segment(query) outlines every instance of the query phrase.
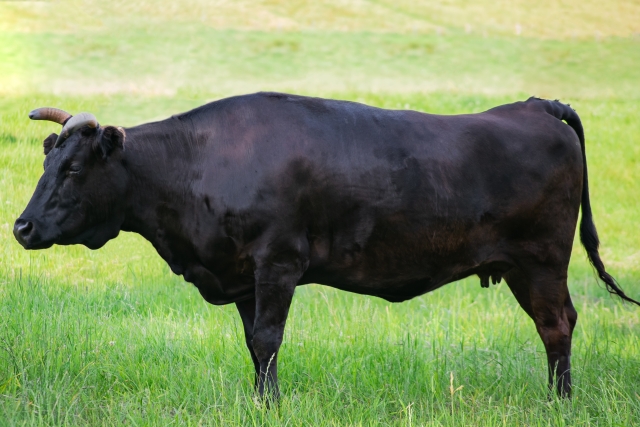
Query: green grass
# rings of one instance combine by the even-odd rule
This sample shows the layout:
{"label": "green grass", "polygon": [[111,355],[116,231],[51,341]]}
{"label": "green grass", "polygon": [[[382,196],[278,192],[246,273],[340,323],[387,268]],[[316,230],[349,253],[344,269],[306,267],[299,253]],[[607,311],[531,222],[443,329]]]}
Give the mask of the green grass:
{"label": "green grass", "polygon": [[[255,406],[251,390],[252,372],[242,338],[242,327],[232,307],[211,307],[203,303],[195,290],[169,276],[156,283],[131,275],[126,284],[83,285],[71,286],[35,278],[13,278],[11,290],[3,294],[1,360],[5,367],[0,388],[3,397],[0,415],[18,425],[120,425],[125,418],[133,425],[199,425],[259,425],[266,424],[320,425],[408,425],[411,416],[415,426],[430,422],[436,425],[580,425],[591,424],[633,426],[640,412],[640,399],[636,397],[639,362],[632,357],[640,351],[637,336],[638,314],[598,299],[577,297],[577,309],[593,314],[582,319],[575,333],[574,364],[576,395],[572,402],[548,401],[543,373],[545,356],[531,322],[522,313],[505,287],[480,292],[477,281],[461,283],[402,305],[392,305],[376,299],[351,295],[318,286],[298,289],[281,353],[281,378],[284,398],[279,409],[269,412]],[[452,395],[449,387],[452,372],[454,389],[465,386]]]}
{"label": "green grass", "polygon": [[[358,3],[329,2],[308,12],[304,2],[217,2],[217,10],[198,0],[184,0],[160,8],[149,2],[86,2],[96,9],[83,12],[78,3],[0,2],[0,71],[0,384],[0,426],[243,425],[432,425],[631,426],[640,423],[640,310],[612,299],[596,281],[581,247],[575,243],[569,283],[579,317],[572,350],[576,397],[570,402],[547,398],[544,348],[532,324],[503,283],[485,291],[474,277],[400,305],[315,285],[297,289],[279,360],[283,400],[277,409],[267,410],[256,403],[252,389],[252,369],[236,308],[207,306],[195,288],[173,275],[146,240],[126,232],[97,252],[81,247],[57,247],[37,252],[24,251],[12,237],[13,222],[28,202],[42,169],[42,140],[59,125],[28,122],[27,111],[45,105],[95,113],[102,123],[126,126],[162,118],[223,96],[268,88],[357,101],[388,108],[409,108],[443,114],[475,112],[535,94],[571,102],[581,116],[586,132],[592,203],[605,263],[631,296],[640,297],[640,240],[636,229],[640,219],[640,73],[640,55],[635,2],[617,2],[604,10],[592,5],[571,17],[578,34],[551,18],[543,29],[544,8],[524,9],[488,5],[486,11],[471,7],[417,5],[407,1]],[[564,6],[549,1],[544,6],[567,15]],[[511,29],[517,21],[525,27],[519,37]]]}

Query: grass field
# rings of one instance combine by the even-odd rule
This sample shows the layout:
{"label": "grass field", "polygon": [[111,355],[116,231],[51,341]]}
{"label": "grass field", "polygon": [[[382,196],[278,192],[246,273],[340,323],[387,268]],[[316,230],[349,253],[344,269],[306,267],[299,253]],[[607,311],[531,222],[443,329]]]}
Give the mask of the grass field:
{"label": "grass field", "polygon": [[29,199],[42,170],[42,140],[60,126],[27,121],[28,110],[45,105],[95,113],[102,124],[131,125],[162,118],[224,96],[260,90],[278,90],[357,101],[388,108],[408,108],[443,114],[476,112],[534,94],[570,102],[582,118],[586,133],[592,203],[606,265],[632,297],[640,298],[640,192],[640,3],[632,1],[590,2],[486,2],[447,1],[435,4],[406,1],[226,1],[183,0],[164,5],[143,1],[0,2],[0,378],[0,426],[336,425],[533,426],[640,425],[640,310],[610,298],[595,278],[577,242],[570,269],[570,287],[579,316],[573,347],[574,400],[547,399],[544,349],[531,320],[521,311],[505,284],[481,290],[478,278],[468,279],[399,305],[315,285],[301,288],[296,293],[280,355],[281,405],[270,411],[254,403],[252,369],[236,308],[207,306],[195,288],[174,276],[146,241],[127,232],[93,253],[83,247],[56,247],[40,252],[25,252],[11,235],[13,223]]}

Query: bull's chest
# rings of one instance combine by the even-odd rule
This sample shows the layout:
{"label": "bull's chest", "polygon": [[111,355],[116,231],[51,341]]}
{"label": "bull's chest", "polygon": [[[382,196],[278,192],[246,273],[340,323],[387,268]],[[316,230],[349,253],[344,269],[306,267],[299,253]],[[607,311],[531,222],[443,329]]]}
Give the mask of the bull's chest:
{"label": "bull's chest", "polygon": [[166,261],[174,274],[183,276],[186,281],[195,285],[207,302],[218,305],[226,304],[250,298],[254,291],[254,283],[253,272],[242,259],[237,256],[234,244],[224,239],[204,239],[200,236],[183,236],[167,228],[159,228],[152,243],[161,257]]}

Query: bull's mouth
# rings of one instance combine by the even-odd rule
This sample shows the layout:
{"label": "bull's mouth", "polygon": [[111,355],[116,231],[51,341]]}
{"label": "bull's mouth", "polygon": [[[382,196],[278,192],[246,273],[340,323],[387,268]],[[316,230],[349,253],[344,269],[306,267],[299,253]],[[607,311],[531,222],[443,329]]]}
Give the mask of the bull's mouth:
{"label": "bull's mouth", "polygon": [[47,249],[53,246],[56,243],[53,241],[43,241],[33,242],[25,241],[17,237],[16,238],[21,245],[22,245],[24,249],[29,250],[38,250]]}
{"label": "bull's mouth", "polygon": [[26,250],[36,250],[47,249],[55,245],[67,245],[82,244],[91,249],[97,249],[105,244],[98,236],[100,233],[94,228],[85,231],[76,236],[71,237],[65,236],[57,228],[53,229],[49,226],[44,226],[33,221],[18,219],[14,226],[13,232],[16,239]]}
{"label": "bull's mouth", "polygon": [[37,250],[49,248],[55,244],[64,246],[69,245],[81,244],[92,250],[98,249],[102,247],[110,240],[118,236],[120,229],[116,224],[104,223],[91,227],[83,231],[78,234],[74,233],[62,232],[57,226],[43,225],[36,221],[26,220],[19,217],[14,226],[13,232],[17,241],[27,250]]}

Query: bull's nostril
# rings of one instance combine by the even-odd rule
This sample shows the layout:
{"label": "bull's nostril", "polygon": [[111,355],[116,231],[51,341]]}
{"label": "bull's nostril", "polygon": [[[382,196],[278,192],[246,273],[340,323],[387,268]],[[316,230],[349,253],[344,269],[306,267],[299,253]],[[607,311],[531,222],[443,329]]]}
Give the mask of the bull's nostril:
{"label": "bull's nostril", "polygon": [[32,231],[33,227],[33,223],[29,221],[28,221],[23,224],[21,224],[18,228],[18,230],[21,234],[26,235],[27,235]]}
{"label": "bull's nostril", "polygon": [[34,226],[32,222],[20,219],[18,219],[14,226],[14,234],[20,241],[20,238],[25,238],[29,236],[33,230]]}

